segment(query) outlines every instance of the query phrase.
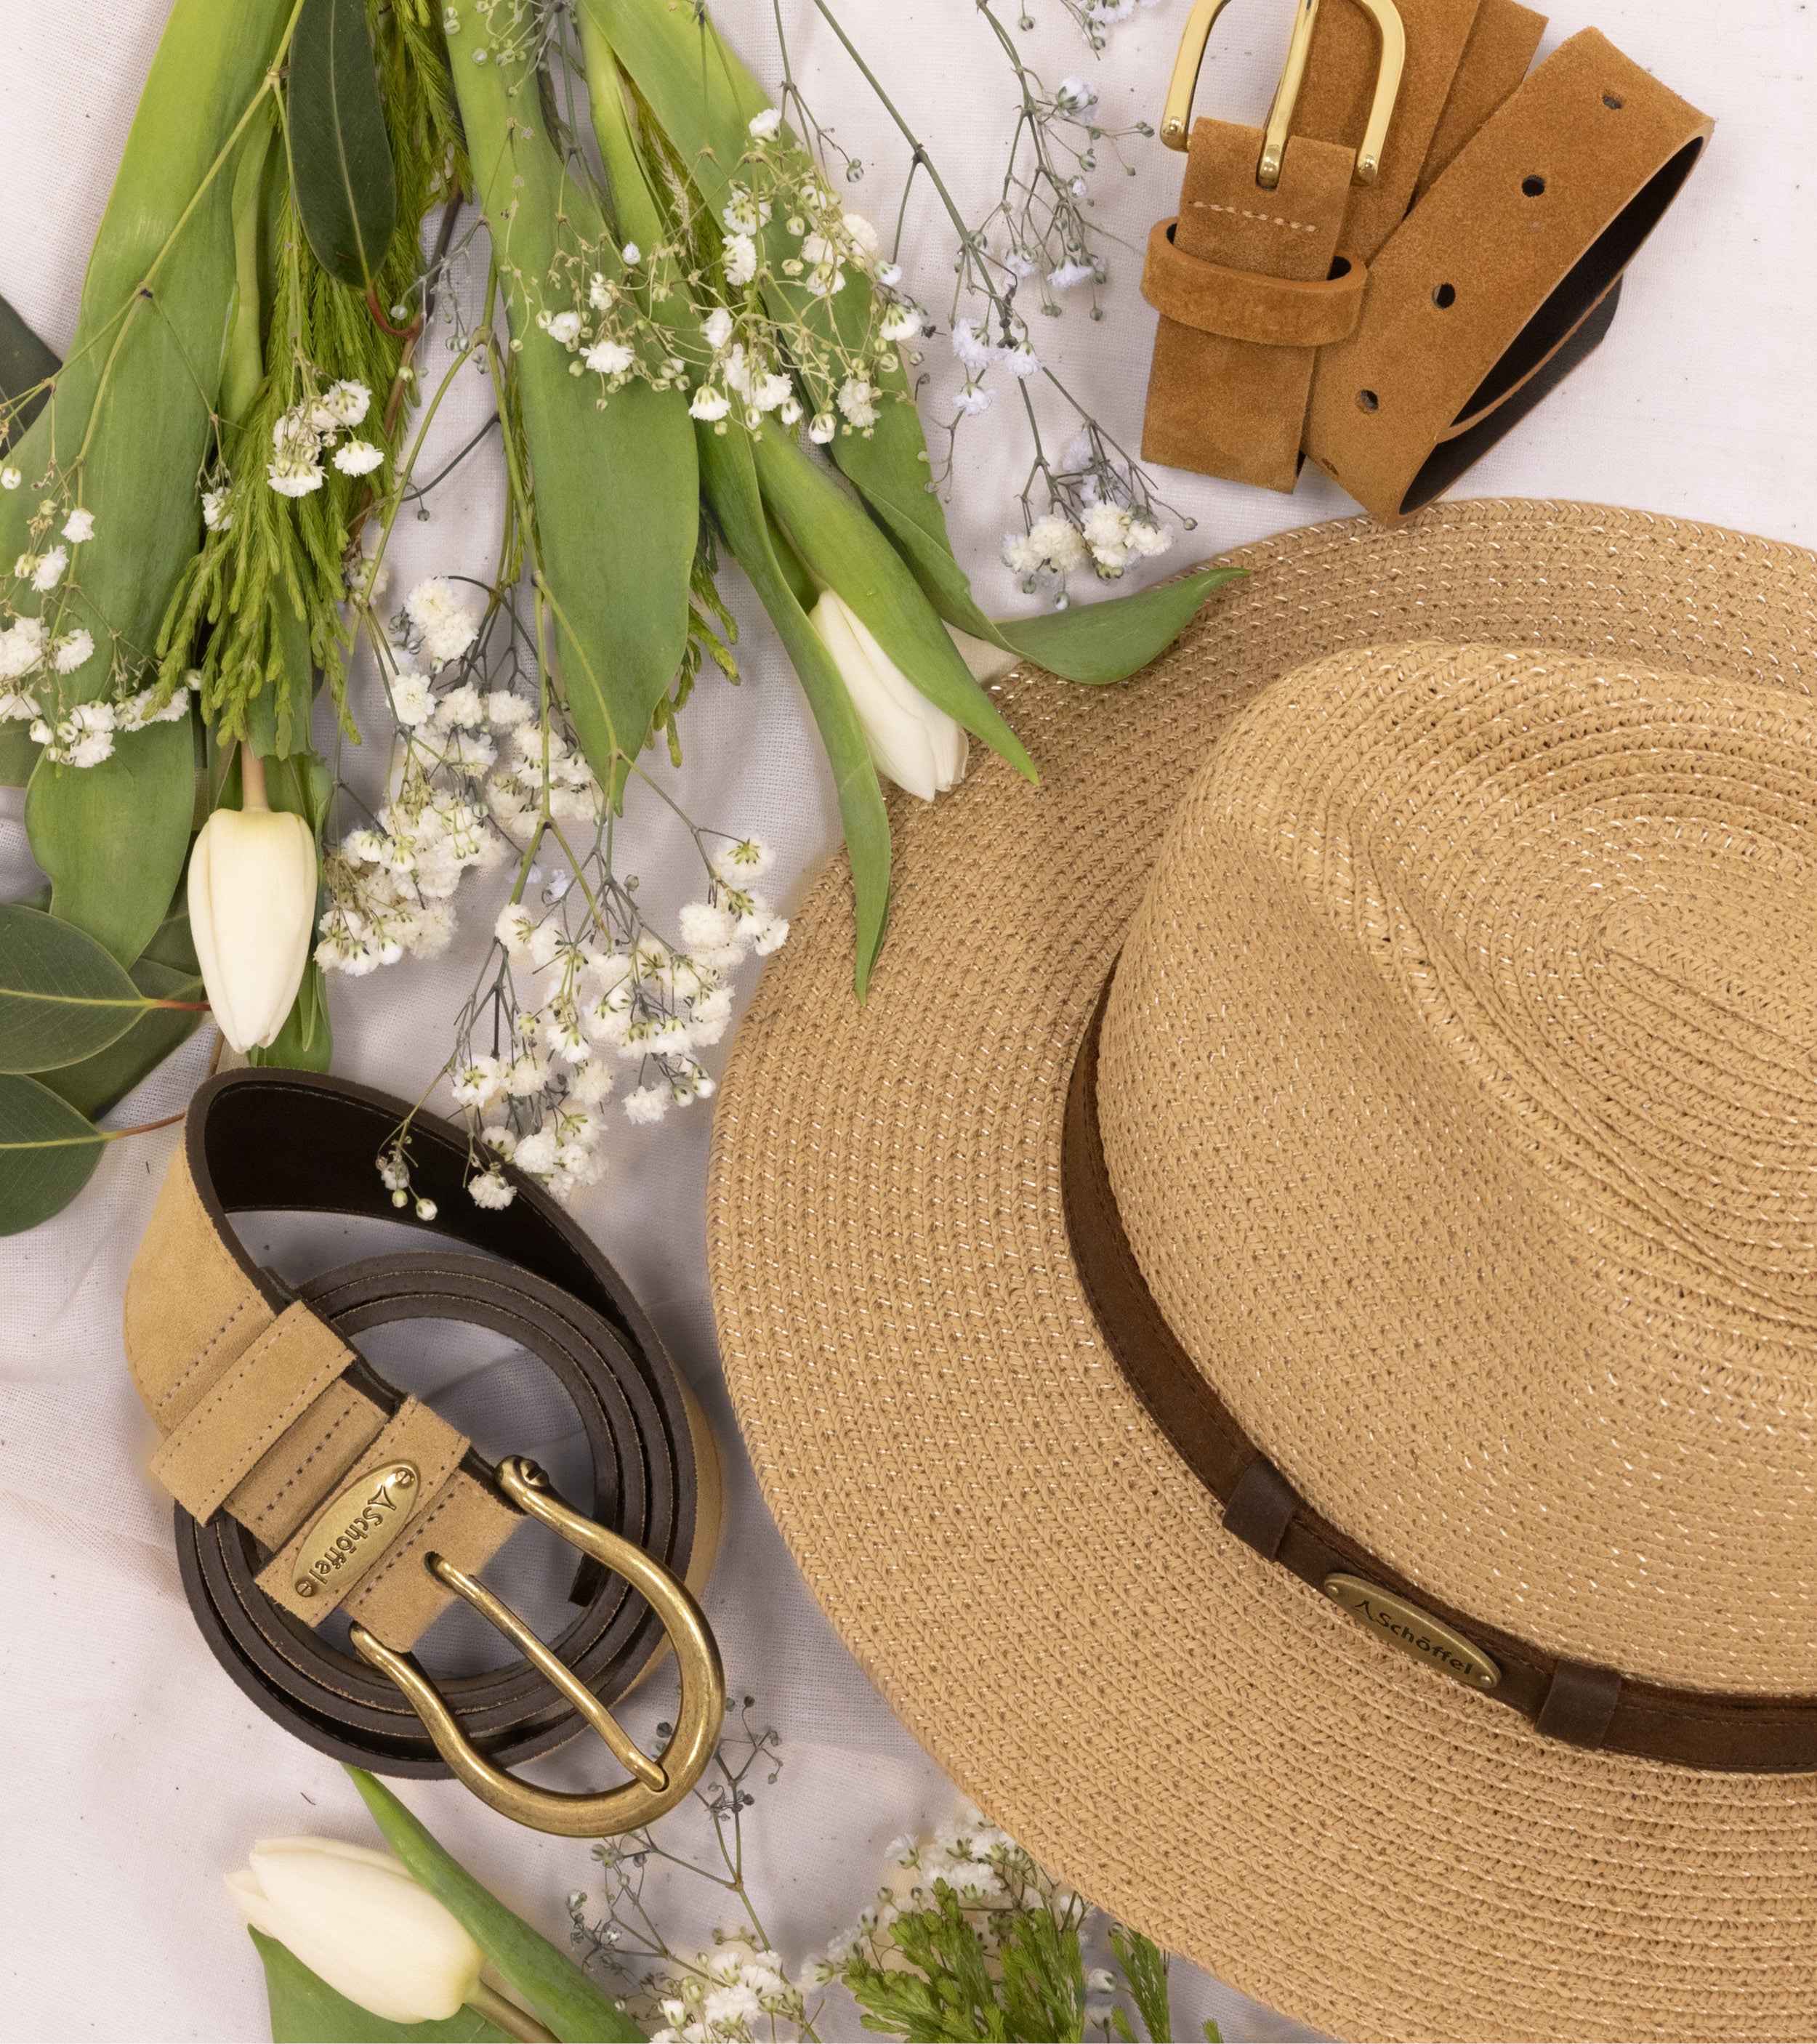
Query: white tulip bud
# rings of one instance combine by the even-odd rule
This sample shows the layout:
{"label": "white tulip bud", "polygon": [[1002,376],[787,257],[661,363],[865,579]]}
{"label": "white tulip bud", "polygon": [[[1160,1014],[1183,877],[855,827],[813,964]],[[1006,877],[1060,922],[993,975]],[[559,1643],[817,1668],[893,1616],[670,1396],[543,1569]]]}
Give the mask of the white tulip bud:
{"label": "white tulip bud", "polygon": [[318,866],[312,832],[301,816],[271,810],[266,802],[263,766],[242,747],[243,803],[241,811],[217,810],[206,820],[191,852],[187,893],[192,936],[212,1010],[226,1041],[238,1052],[271,1044],[281,1029],[295,998],[308,959],[314,923]]}
{"label": "white tulip bud", "polygon": [[857,712],[870,754],[878,772],[926,801],[958,784],[965,773],[969,743],[964,728],[922,694],[888,656],[864,623],[837,594],[830,589],[819,597],[810,620],[834,659]]}
{"label": "white tulip bud", "polygon": [[226,1877],[230,1897],[248,1924],[283,1944],[337,1992],[378,2016],[401,2025],[451,2018],[476,1993],[483,1961],[481,1952],[458,1919],[388,1854],[326,1838],[297,1837],[256,1842],[247,1869]]}

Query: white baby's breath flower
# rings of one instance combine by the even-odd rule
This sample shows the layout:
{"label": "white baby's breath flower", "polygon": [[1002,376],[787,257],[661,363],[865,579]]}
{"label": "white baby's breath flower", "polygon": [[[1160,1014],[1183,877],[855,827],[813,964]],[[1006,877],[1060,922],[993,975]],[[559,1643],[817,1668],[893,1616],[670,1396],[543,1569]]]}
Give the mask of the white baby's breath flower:
{"label": "white baby's breath flower", "polygon": [[455,1068],[451,1075],[451,1086],[455,1100],[464,1106],[483,1108],[503,1093],[505,1073],[501,1060],[491,1055],[476,1055]]}
{"label": "white baby's breath flower", "polygon": [[0,635],[0,682],[17,679],[41,665],[47,644],[45,628],[40,617],[20,617]]}
{"label": "white baby's breath flower", "polygon": [[461,603],[448,579],[437,575],[417,584],[406,599],[405,609],[422,636],[422,651],[434,670],[460,657],[477,636],[479,620],[475,613]]}
{"label": "white baby's breath flower", "polygon": [[963,417],[979,415],[987,410],[994,401],[995,391],[968,382],[955,395],[954,402],[957,415]]}
{"label": "white baby's breath flower", "polygon": [[406,728],[420,728],[429,721],[435,705],[427,679],[418,673],[402,672],[392,678],[391,692],[394,713],[398,724]]}
{"label": "white baby's breath flower", "polygon": [[62,536],[73,544],[80,544],[93,538],[95,522],[93,513],[87,509],[79,508],[71,511],[62,528]]}
{"label": "white baby's breath flower", "polygon": [[926,317],[919,307],[908,303],[899,303],[890,307],[886,313],[879,328],[881,337],[887,341],[902,342],[914,337],[922,331]]}
{"label": "white baby's breath flower", "polygon": [[369,409],[372,394],[366,385],[356,380],[344,379],[332,384],[314,405],[310,422],[316,430],[327,434],[340,428],[352,428],[362,423]]}
{"label": "white baby's breath flower", "polygon": [[512,1160],[519,1169],[533,1175],[546,1174],[556,1168],[557,1142],[552,1128],[546,1125],[520,1139]]}
{"label": "white baby's breath flower", "polygon": [[778,109],[769,106],[752,117],[749,124],[749,132],[753,138],[760,140],[769,139],[776,134],[780,126],[781,115]]}
{"label": "white baby's breath flower", "polygon": [[232,529],[232,513],[227,509],[229,492],[225,487],[208,489],[202,493],[201,501],[205,528],[209,531]]}
{"label": "white baby's breath flower", "polygon": [[533,707],[524,697],[506,688],[491,690],[485,697],[486,721],[495,729],[511,730],[526,723],[533,714]]}
{"label": "white baby's breath flower", "polygon": [[0,488],[10,491],[20,488],[22,480],[21,471],[15,466],[10,464],[0,468]]}
{"label": "white baby's breath flower", "polygon": [[863,378],[848,378],[839,390],[837,401],[839,410],[853,426],[863,430],[874,425],[877,417],[875,399],[882,393]]}
{"label": "white baby's breath flower", "polygon": [[540,315],[538,323],[553,340],[572,350],[578,342],[581,329],[581,317],[578,311],[568,309],[556,313]]}
{"label": "white baby's breath flower", "polygon": [[[73,672],[87,661],[94,651],[94,640],[87,628],[79,628],[55,641],[52,651],[52,662],[57,673],[66,675]],[[186,702],[183,706],[186,714],[187,706]]]}
{"label": "white baby's breath flower", "polygon": [[624,1105],[627,1118],[639,1124],[649,1124],[661,1121],[667,1112],[670,1103],[669,1089],[665,1086],[645,1086],[638,1088],[626,1097]]}
{"label": "white baby's breath flower", "polygon": [[757,265],[757,251],[753,235],[738,232],[729,236],[723,244],[723,267],[727,283],[735,289],[741,289],[753,281]]}
{"label": "white baby's breath flower", "polygon": [[730,409],[729,402],[722,391],[708,386],[695,393],[689,407],[691,416],[705,422],[715,422],[726,417]]}
{"label": "white baby's breath flower", "polygon": [[33,587],[40,593],[47,593],[54,588],[61,578],[68,561],[67,549],[59,544],[32,561],[29,572]]}
{"label": "white baby's breath flower", "polygon": [[826,444],[834,438],[837,432],[837,423],[832,414],[823,412],[814,416],[809,425],[809,440],[818,444]]}
{"label": "white baby's breath flower", "polygon": [[363,475],[379,467],[385,458],[383,448],[373,443],[357,439],[348,440],[336,451],[333,462],[337,469],[350,476]]}
{"label": "white baby's breath flower", "polygon": [[606,337],[599,340],[587,351],[582,359],[588,370],[610,377],[620,377],[629,372],[635,363],[635,352],[628,344]]}
{"label": "white baby's breath flower", "polygon": [[1057,290],[1067,290],[1095,279],[1096,273],[1093,265],[1088,262],[1072,260],[1062,264],[1049,273],[1049,282]]}
{"label": "white baby's breath flower", "polygon": [[628,241],[623,247],[621,252],[623,261],[628,265],[634,266],[642,260],[642,252],[635,241]]}
{"label": "white baby's breath flower", "polygon": [[716,307],[702,325],[701,331],[709,346],[716,354],[726,349],[735,331],[735,324],[732,313],[726,307]]}
{"label": "white baby's breath flower", "polygon": [[506,1181],[501,1170],[495,1166],[469,1179],[468,1190],[475,1203],[483,1208],[498,1210],[508,1207],[515,1197],[515,1189]]}

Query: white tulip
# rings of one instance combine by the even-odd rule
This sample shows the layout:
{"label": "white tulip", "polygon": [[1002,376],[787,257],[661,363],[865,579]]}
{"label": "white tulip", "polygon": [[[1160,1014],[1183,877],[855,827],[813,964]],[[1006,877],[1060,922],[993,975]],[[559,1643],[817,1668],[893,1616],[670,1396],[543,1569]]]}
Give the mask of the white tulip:
{"label": "white tulip", "polygon": [[810,620],[833,659],[857,709],[872,759],[880,773],[926,801],[958,784],[966,770],[969,741],[961,725],[926,698],[891,659],[860,618],[830,589],[819,597]]}
{"label": "white tulip", "polygon": [[191,852],[187,893],[192,936],[213,1012],[228,1043],[237,1052],[270,1044],[281,1029],[295,998],[308,959],[314,923],[318,866],[312,832],[302,816],[270,809],[266,801],[263,766],[242,747],[243,808],[216,810],[205,823]]}
{"label": "white tulip", "polygon": [[479,1991],[482,1953],[459,1921],[388,1854],[326,1838],[298,1837],[257,1842],[247,1869],[226,1877],[230,1897],[248,1924],[283,1944],[333,1988],[373,2014],[401,2025],[448,2019]]}

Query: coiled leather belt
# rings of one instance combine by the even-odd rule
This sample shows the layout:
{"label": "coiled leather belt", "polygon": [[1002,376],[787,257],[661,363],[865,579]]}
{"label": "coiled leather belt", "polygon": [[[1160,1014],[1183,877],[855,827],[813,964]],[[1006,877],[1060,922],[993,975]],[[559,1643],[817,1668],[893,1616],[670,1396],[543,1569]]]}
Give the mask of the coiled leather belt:
{"label": "coiled leather belt", "polygon": [[[717,1452],[703,1416],[624,1281],[564,1212],[522,1177],[508,1209],[481,1210],[464,1191],[466,1139],[426,1117],[411,1124],[412,1197],[435,1203],[429,1224],[391,1204],[374,1161],[407,1112],[406,1103],[334,1078],[253,1070],[214,1079],[198,1091],[128,1284],[125,1343],[138,1389],[164,1435],[153,1469],[175,1496],[179,1562],[193,1612],[220,1664],[261,1709],[318,1750],[383,1773],[458,1777],[497,1808],[535,1827],[587,1836],[644,1823],[685,1795],[717,1742],[724,1701],[718,1656],[693,1598],[710,1568],[720,1523]],[[547,1368],[576,1408],[592,1463],[590,1516],[564,1506],[529,1464],[488,1465],[447,1422],[386,1382],[349,1345],[365,1329],[418,1318],[461,1321],[507,1336]],[[396,1219],[467,1245],[355,1262],[291,1291],[240,1245],[228,1216],[278,1208]],[[538,1518],[582,1550],[571,1624],[545,1647],[476,1578],[525,1516]],[[502,1669],[429,1682],[409,1650],[455,1596],[472,1604],[516,1642],[524,1657]],[[591,1723],[635,1779],[602,1795],[565,1796],[522,1784],[504,1770],[563,1742]],[[679,1652],[683,1693],[668,1748],[653,1760],[635,1748],[606,1709],[666,1651],[665,1632]],[[351,1616],[351,1654],[321,1636],[321,1620],[337,1609]]]}
{"label": "coiled leather belt", "polygon": [[1190,116],[1194,86],[1211,29],[1226,0],[1195,0],[1176,67],[1161,138],[1188,155],[1180,212],[1151,234],[1141,288],[1161,317],[1141,442],[1145,459],[1288,491],[1309,456],[1384,524],[1395,524],[1441,494],[1599,344],[1613,318],[1623,272],[1696,163],[1713,124],[1591,29],[1573,36],[1529,75],[1546,21],[1513,0],[1299,0],[1288,59],[1266,129]]}

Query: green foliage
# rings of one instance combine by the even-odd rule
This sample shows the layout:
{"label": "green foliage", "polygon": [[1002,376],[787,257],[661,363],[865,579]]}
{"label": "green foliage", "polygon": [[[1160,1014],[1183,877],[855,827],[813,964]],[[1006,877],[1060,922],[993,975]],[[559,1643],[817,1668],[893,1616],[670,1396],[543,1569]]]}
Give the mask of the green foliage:
{"label": "green foliage", "polygon": [[381,2018],[341,1996],[283,1945],[253,1928],[248,1930],[265,1971],[273,2044],[391,2044],[391,2040],[422,2040],[424,2044],[482,2044],[482,2040],[506,2039],[508,2035],[468,2006],[446,2020],[402,2026]]}
{"label": "green foliage", "polygon": [[298,213],[316,259],[329,277],[363,295],[375,292],[397,224],[397,183],[378,88],[372,40],[364,0],[303,0],[291,51],[289,90],[291,167]]}
{"label": "green foliage", "polygon": [[0,906],[0,1072],[34,1073],[67,1066],[92,1056],[121,1037],[144,1012],[145,997],[106,948],[73,925],[30,908]]}
{"label": "green foliage", "polygon": [[90,1119],[106,1112],[186,1041],[206,1018],[204,986],[198,973],[183,971],[147,955],[137,961],[129,972],[132,983],[148,1000],[195,1004],[187,1007],[148,1007],[118,1039],[86,1059],[37,1074],[44,1085]]}
{"label": "green foliage", "polygon": [[995,1920],[1002,1927],[993,1969],[991,1953],[955,1889],[943,1879],[934,1881],[931,1905],[899,1914],[891,1926],[890,1937],[910,1970],[886,1969],[864,1959],[848,1962],[843,1978],[864,2013],[865,2029],[905,2038],[910,2044],[972,2044],[972,2040],[1053,2040],[1053,2044],[1076,2044],[1084,2037],[1086,1988],[1076,1924],[1044,1908],[1002,1912]]}
{"label": "green foliage", "polygon": [[537,324],[537,313],[567,309],[579,279],[597,270],[614,281],[622,271],[606,221],[594,190],[578,182],[550,133],[535,83],[534,19],[503,5],[483,13],[470,0],[453,6],[456,88],[506,302],[511,336],[510,386],[521,415],[529,474],[512,477],[519,498],[533,494],[533,551],[540,597],[552,614],[564,697],[591,766],[603,787],[617,790],[622,763],[640,752],[681,663],[691,628],[690,590],[699,534],[699,486],[695,443],[684,393],[635,380],[601,402],[594,379],[572,374],[569,354]]}
{"label": "green foliage", "polygon": [[75,1197],[93,1174],[106,1139],[73,1106],[32,1077],[0,1074],[0,1235],[21,1232],[52,1216]]}
{"label": "green foliage", "polygon": [[49,398],[48,382],[61,366],[60,360],[7,301],[0,298],[0,453],[25,432]]}
{"label": "green foliage", "polygon": [[886,653],[922,694],[1032,780],[1034,767],[993,701],[969,672],[948,632],[893,548],[834,474],[812,459],[786,431],[768,423],[753,440],[757,474],[766,503],[816,578],[834,589],[867,624]]}
{"label": "green foliage", "polygon": [[[148,655],[171,588],[193,554],[201,521],[195,484],[207,448],[234,287],[231,200],[233,137],[260,94],[290,10],[283,0],[177,0],[160,44],[89,263],[75,337],[50,404],[10,452],[26,486],[0,497],[0,561],[25,550],[38,505],[47,495],[93,512],[96,532],[44,606],[52,629],[92,632],[94,655],[58,685],[67,706],[106,697]],[[28,790],[26,820],[36,861],[54,882],[53,911],[98,937],[123,966],[136,959],[162,916],[189,840],[193,767],[190,731],[176,723],[121,736],[111,759],[83,770],[38,763]]]}
{"label": "green foliage", "polygon": [[[200,669],[202,709],[219,739],[249,736],[261,757],[282,756],[308,742],[307,709],[317,669],[325,679],[345,728],[356,736],[345,702],[349,640],[340,615],[354,533],[387,471],[356,478],[325,463],[322,487],[297,498],[271,490],[265,474],[276,422],[340,380],[362,382],[374,396],[360,434],[398,453],[405,336],[379,324],[362,290],[339,282],[317,259],[285,171],[284,136],[269,136],[270,168],[262,184],[239,190],[237,226],[239,268],[260,279],[264,375],[240,409],[219,418],[210,478],[223,493],[224,520],[208,532],[164,609],[157,637],[160,689],[172,692],[191,668]],[[464,159],[455,117],[445,48],[427,10],[375,6],[371,37],[389,159],[395,171],[395,226],[374,286],[387,325],[399,306],[409,313],[422,297],[420,223],[430,206],[451,193]]]}
{"label": "green foliage", "polygon": [[833,774],[853,882],[857,925],[855,986],[861,1001],[885,934],[889,897],[891,853],[889,824],[877,776],[855,708],[831,655],[810,620],[796,579],[803,571],[766,520],[749,437],[742,432],[719,435],[703,425],[698,440],[703,482],[718,524],[781,636],[810,705]]}
{"label": "green foliage", "polygon": [[347,1769],[391,1849],[414,1877],[457,1918],[496,1970],[536,2017],[566,2044],[639,2044],[645,2033],[599,1991],[571,1959],[509,1910],[460,1866],[383,1783],[360,1769]]}
{"label": "green foliage", "polygon": [[[1153,2044],[1161,2044],[1172,2035],[1167,1957],[1149,1938],[1121,1924],[1111,1925],[1108,1939]],[[1113,2021],[1120,2020],[1119,2034],[1129,2037],[1128,2020],[1118,2009]]]}

